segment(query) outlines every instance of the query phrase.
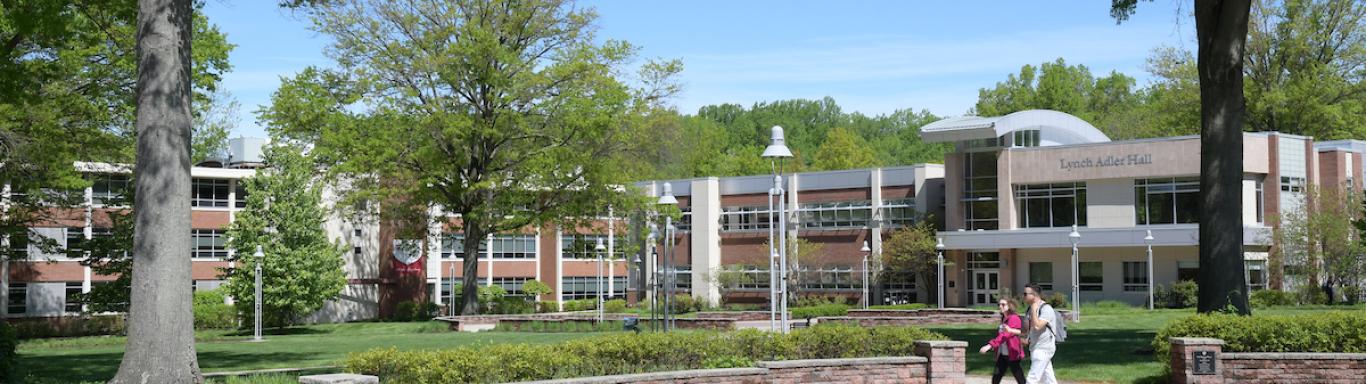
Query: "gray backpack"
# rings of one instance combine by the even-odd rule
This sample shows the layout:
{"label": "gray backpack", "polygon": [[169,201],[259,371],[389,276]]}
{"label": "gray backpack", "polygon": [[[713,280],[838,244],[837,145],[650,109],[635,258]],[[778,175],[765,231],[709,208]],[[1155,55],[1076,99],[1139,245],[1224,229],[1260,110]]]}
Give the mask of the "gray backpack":
{"label": "gray backpack", "polygon": [[[1065,342],[1067,335],[1065,318],[1058,311],[1053,310],[1054,318],[1049,320],[1049,328],[1054,334],[1056,343],[1060,343]],[[1047,308],[1054,309],[1048,304],[1044,304]]]}

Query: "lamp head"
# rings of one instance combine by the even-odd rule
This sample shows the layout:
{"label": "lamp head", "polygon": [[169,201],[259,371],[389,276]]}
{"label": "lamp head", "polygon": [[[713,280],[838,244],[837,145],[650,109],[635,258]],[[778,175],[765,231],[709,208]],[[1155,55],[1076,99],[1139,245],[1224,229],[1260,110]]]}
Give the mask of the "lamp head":
{"label": "lamp head", "polygon": [[868,242],[866,241],[864,241],[862,246],[861,251],[866,253],[871,252],[871,249]]}
{"label": "lamp head", "polygon": [[783,128],[775,125],[771,129],[771,142],[769,146],[767,146],[762,154],[762,157],[767,158],[772,158],[776,159],[781,158],[789,158],[794,156],[785,143]]}
{"label": "lamp head", "polygon": [[1151,230],[1146,230],[1146,235],[1144,239],[1145,243],[1151,244],[1154,239]]}
{"label": "lamp head", "polygon": [[604,243],[602,238],[598,238],[596,243],[595,250],[601,252],[605,250],[605,248]]}
{"label": "lamp head", "polygon": [[1081,236],[1076,225],[1073,225],[1071,232],[1067,235],[1074,246],[1080,241]]}
{"label": "lamp head", "polygon": [[258,245],[257,245],[256,249],[253,255],[254,257],[259,259],[264,257],[262,246]]}
{"label": "lamp head", "polygon": [[674,196],[672,192],[672,186],[670,182],[665,182],[662,187],[663,191],[658,199],[657,204],[663,205],[667,204],[674,205],[678,204],[677,200]]}
{"label": "lamp head", "polygon": [[935,247],[936,249],[941,251],[945,249],[946,247],[943,242],[943,241],[942,237],[938,237],[940,238],[937,238],[937,243]]}

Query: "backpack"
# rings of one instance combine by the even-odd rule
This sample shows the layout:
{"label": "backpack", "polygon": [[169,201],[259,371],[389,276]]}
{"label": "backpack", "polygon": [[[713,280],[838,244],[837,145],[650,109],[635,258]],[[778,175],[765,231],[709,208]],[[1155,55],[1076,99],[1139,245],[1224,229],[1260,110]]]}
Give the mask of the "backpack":
{"label": "backpack", "polygon": [[[1055,339],[1055,343],[1064,343],[1067,337],[1066,324],[1066,320],[1059,312],[1054,309],[1054,318],[1049,320],[1049,329],[1054,333]],[[1053,309],[1050,305],[1045,303],[1044,305],[1051,309]]]}

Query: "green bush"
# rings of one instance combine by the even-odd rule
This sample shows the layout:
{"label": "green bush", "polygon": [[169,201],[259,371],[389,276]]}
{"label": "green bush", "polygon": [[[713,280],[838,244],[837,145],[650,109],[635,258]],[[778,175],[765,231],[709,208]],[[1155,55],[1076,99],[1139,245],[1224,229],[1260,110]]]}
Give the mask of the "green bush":
{"label": "green bush", "polygon": [[503,314],[527,314],[534,313],[536,309],[535,302],[531,301],[524,297],[517,296],[503,298],[490,307],[484,309],[486,313]]}
{"label": "green bush", "polygon": [[553,313],[559,311],[558,302],[556,301],[542,301],[536,303],[536,313]]}
{"label": "green bush", "polygon": [[570,312],[592,310],[596,309],[597,299],[583,299],[581,300],[571,300],[564,302],[564,311]]}
{"label": "green bush", "polygon": [[203,290],[194,292],[192,309],[194,318],[195,329],[232,329],[238,326],[236,309],[231,305],[225,304],[225,295],[218,290]]}
{"label": "green bush", "polygon": [[1348,305],[1355,305],[1359,302],[1361,293],[1361,288],[1357,286],[1352,285],[1343,286],[1341,290],[1345,298],[1343,304]]}
{"label": "green bush", "polygon": [[701,310],[700,303],[693,298],[692,296],[684,294],[676,294],[671,301],[671,308],[673,313],[678,314],[687,313]]}
{"label": "green bush", "polygon": [[1278,290],[1266,289],[1251,292],[1250,303],[1254,308],[1262,308],[1272,306],[1283,306],[1295,304],[1295,296],[1291,293]]}
{"label": "green bush", "polygon": [[795,307],[811,307],[836,304],[846,305],[850,303],[849,299],[843,296],[825,295],[809,295],[796,298]]}
{"label": "green bush", "polygon": [[114,315],[68,316],[44,319],[40,318],[30,319],[10,319],[10,325],[16,333],[19,339],[25,339],[59,337],[122,335],[126,332],[126,319],[121,313]]}
{"label": "green bush", "polygon": [[880,310],[913,310],[926,309],[930,307],[928,304],[920,303],[909,303],[911,304],[887,305],[879,305],[869,306],[869,309]]}
{"label": "green bush", "polygon": [[1225,342],[1223,350],[1227,352],[1330,352],[1353,353],[1366,352],[1366,313],[1359,311],[1324,311],[1310,314],[1281,316],[1242,316],[1226,314],[1201,314],[1172,321],[1159,330],[1152,343],[1156,356],[1161,363],[1169,362],[1169,339],[1175,337],[1197,337],[1218,338]]}
{"label": "green bush", "polygon": [[627,304],[625,299],[614,299],[613,300],[609,300],[604,303],[604,311],[608,313],[622,313],[626,311]]}
{"label": "green bush", "polygon": [[414,321],[414,315],[418,310],[418,306],[416,302],[410,301],[404,301],[397,304],[394,312],[392,316],[392,321],[404,322]]}
{"label": "green bush", "polygon": [[535,296],[546,295],[553,293],[552,288],[546,284],[537,280],[530,280],[522,284],[521,289],[522,293],[528,295],[535,297]]}
{"label": "green bush", "polygon": [[1295,290],[1298,303],[1304,305],[1322,305],[1327,303],[1328,299],[1327,295],[1320,287],[1309,284],[1303,284]]}
{"label": "green bush", "polygon": [[15,330],[4,321],[0,321],[0,382],[14,382],[18,380],[17,374],[15,371],[17,356],[16,356],[18,340],[18,336]]}
{"label": "green bush", "polygon": [[846,316],[850,306],[843,304],[825,304],[823,305],[791,308],[791,318],[796,319],[808,319],[820,317]]}
{"label": "green bush", "polygon": [[[944,336],[917,328],[907,327],[866,328],[849,326],[822,325],[782,335],[759,331],[651,333],[640,334],[618,333],[573,340],[556,344],[504,344],[460,347],[455,349],[402,351],[393,348],[372,350],[348,355],[344,363],[346,372],[383,376],[386,382],[417,383],[488,382],[510,382],[688,369],[752,366],[754,361],[773,360],[913,355],[915,340],[944,340]],[[613,322],[602,326],[619,328],[620,324]]]}
{"label": "green bush", "polygon": [[1168,308],[1187,308],[1196,306],[1198,302],[1198,286],[1194,281],[1188,280],[1183,280],[1172,284],[1170,289],[1159,285],[1155,290],[1154,295],[1155,304],[1159,306],[1164,306]]}
{"label": "green bush", "polygon": [[1048,296],[1047,300],[1046,300],[1049,305],[1056,309],[1065,309],[1070,308],[1070,302],[1067,296],[1060,292],[1054,292],[1053,294]]}

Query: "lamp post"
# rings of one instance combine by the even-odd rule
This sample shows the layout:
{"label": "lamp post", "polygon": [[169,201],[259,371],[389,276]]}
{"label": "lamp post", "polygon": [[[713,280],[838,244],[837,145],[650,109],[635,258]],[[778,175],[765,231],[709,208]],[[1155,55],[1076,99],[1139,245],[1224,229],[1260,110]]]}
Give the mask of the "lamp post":
{"label": "lamp post", "polygon": [[946,247],[943,242],[942,237],[938,237],[936,246],[935,246],[937,253],[937,293],[938,309],[944,309],[944,297],[945,293],[944,288],[944,258],[943,253]]}
{"label": "lamp post", "polygon": [[1147,276],[1148,284],[1148,306],[1150,311],[1154,309],[1153,269],[1153,260],[1152,243],[1154,240],[1151,230],[1147,230],[1144,240],[1146,246],[1147,264],[1148,272]]}
{"label": "lamp post", "polygon": [[[663,307],[663,329],[666,333],[670,327],[670,317],[672,297],[672,284],[674,276],[670,267],[670,244],[673,240],[673,226],[671,220],[671,216],[666,215],[665,219],[664,242],[664,252],[662,256],[663,286],[664,290]],[[678,203],[677,199],[673,196],[671,183],[665,182],[663,185],[663,193],[658,197],[657,205],[667,205],[676,206]]]}
{"label": "lamp post", "polygon": [[1073,322],[1080,322],[1079,271],[1079,263],[1078,246],[1081,236],[1076,225],[1074,224],[1071,231],[1068,236],[1072,246],[1071,261],[1073,271],[1072,276],[1072,282]]}
{"label": "lamp post", "polygon": [[258,342],[263,341],[262,334],[262,301],[263,297],[262,290],[262,265],[264,261],[264,254],[261,246],[258,245],[253,255],[256,261],[255,272],[255,289],[254,312],[254,332],[253,341]]}
{"label": "lamp post", "polygon": [[603,281],[603,268],[604,254],[603,252],[605,249],[602,238],[598,238],[595,248],[597,256],[597,297],[598,323],[601,324],[604,319],[604,294],[603,290],[604,286]]}
{"label": "lamp post", "polygon": [[774,200],[778,190],[775,188],[770,188],[767,195],[768,213],[769,259],[769,266],[768,270],[769,274],[770,318],[770,331],[778,331],[778,313],[779,305],[778,274],[777,274],[779,254],[777,250],[777,233],[776,216],[774,210]]}
{"label": "lamp post", "polygon": [[865,241],[861,249],[863,253],[863,258],[862,263],[863,263],[862,306],[863,309],[868,309],[869,305],[869,264],[868,260],[871,250],[867,241]]}
{"label": "lamp post", "polygon": [[[788,279],[786,237],[787,228],[785,194],[782,179],[782,167],[784,159],[794,156],[785,143],[783,128],[775,125],[771,129],[771,143],[765,149],[761,156],[770,159],[771,165],[774,175],[773,195],[777,198],[778,216],[777,243],[778,247],[779,290],[781,298],[778,309],[781,317],[781,328],[783,333],[790,332],[789,315],[787,310],[788,298],[787,283]],[[774,239],[770,239],[770,244],[775,244]]]}

